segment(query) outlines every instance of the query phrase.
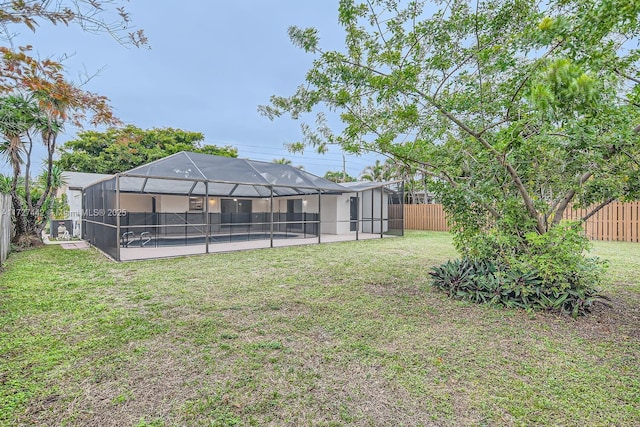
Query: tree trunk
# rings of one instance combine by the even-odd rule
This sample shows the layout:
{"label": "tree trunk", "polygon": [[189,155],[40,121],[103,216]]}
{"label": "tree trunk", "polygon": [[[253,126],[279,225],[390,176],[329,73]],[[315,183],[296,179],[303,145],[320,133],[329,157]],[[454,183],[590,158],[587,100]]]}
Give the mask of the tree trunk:
{"label": "tree trunk", "polygon": [[14,214],[14,237],[12,241],[16,243],[20,237],[25,233],[26,229],[24,218],[24,207],[21,200],[16,191],[12,189],[10,193],[11,195]]}
{"label": "tree trunk", "polygon": [[14,244],[22,233],[24,233],[26,229],[24,218],[25,208],[20,197],[17,192],[18,181],[20,174],[20,166],[16,159],[12,159],[13,169],[13,177],[10,192],[14,214]]}
{"label": "tree trunk", "polygon": [[[22,203],[15,190],[17,186],[17,176],[14,177],[12,196],[14,208],[16,215],[15,232],[14,243],[22,247],[37,246],[42,244],[42,238],[41,234],[43,227],[47,220],[46,213],[42,213],[42,209],[46,201],[51,197],[52,187],[52,182],[53,156],[55,152],[56,140],[56,136],[55,132],[48,132],[43,135],[43,140],[48,152],[46,176],[46,182],[42,194],[35,203],[31,198],[30,184],[28,179],[25,179],[24,190],[29,196],[25,201],[25,206],[23,207]],[[31,150],[28,153],[30,158]]]}
{"label": "tree trunk", "polygon": [[47,147],[48,151],[46,179],[45,187],[41,196],[34,207],[35,211],[39,213],[43,205],[47,199],[51,196],[52,182],[53,156],[55,152],[56,140],[56,134],[53,132],[47,132],[43,137],[44,142]]}

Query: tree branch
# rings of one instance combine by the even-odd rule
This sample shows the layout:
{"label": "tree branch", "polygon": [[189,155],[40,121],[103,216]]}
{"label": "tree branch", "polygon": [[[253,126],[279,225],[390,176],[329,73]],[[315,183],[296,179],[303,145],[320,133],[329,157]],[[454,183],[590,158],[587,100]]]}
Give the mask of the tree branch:
{"label": "tree branch", "polygon": [[636,83],[636,84],[640,84],[640,79],[630,76],[625,73],[624,73],[619,70],[614,68],[614,72],[619,75],[619,76],[632,81]]}
{"label": "tree branch", "polygon": [[29,143],[29,147],[26,151],[25,162],[25,180],[24,184],[25,194],[25,200],[29,201],[31,198],[31,193],[30,182],[31,178],[30,176],[31,160],[31,156],[34,144],[31,132],[27,129],[26,134]]}
{"label": "tree branch", "polygon": [[615,198],[609,198],[597,206],[584,216],[582,217],[580,221],[584,223],[585,222],[603,208],[615,200]]}
{"label": "tree branch", "polygon": [[486,121],[484,111],[484,92],[482,74],[482,69],[480,65],[480,61],[478,55],[481,50],[480,45],[480,41],[478,21],[478,16],[479,0],[476,0],[476,7],[474,19],[474,28],[476,39],[476,60],[479,83],[480,114],[482,119],[483,125]]}
{"label": "tree branch", "polygon": [[502,119],[495,123],[488,125],[481,130],[481,131],[477,134],[481,136],[488,131],[505,123],[509,121],[508,119]]}
{"label": "tree branch", "polygon": [[[553,225],[557,225],[563,218],[564,212],[576,193],[575,189],[570,189],[561,200],[556,211],[555,210],[554,217],[552,223]],[[581,176],[578,181],[578,185],[581,186],[592,176],[592,172],[587,172]]]}
{"label": "tree branch", "polygon": [[477,132],[472,129],[430,97],[416,89],[417,92],[443,115],[455,124],[466,133],[475,139],[490,152],[507,171],[511,177],[513,182],[521,196],[530,217],[536,221],[536,228],[540,234],[544,234],[546,230],[543,219],[534,206],[533,201],[516,170],[506,159],[503,155],[499,152],[485,139]]}
{"label": "tree branch", "polygon": [[512,106],[516,105],[515,101],[518,96],[525,86],[533,74],[533,73],[542,63],[545,59],[549,56],[559,47],[564,43],[564,39],[561,39],[538,59],[533,67],[518,86],[516,90],[513,94],[508,108],[505,116],[508,120],[509,116],[510,118]]}
{"label": "tree branch", "polygon": [[[470,128],[453,114],[437,102],[434,98],[418,88],[414,88],[413,93],[398,89],[407,96],[418,95],[450,121],[459,127],[462,131],[475,139],[492,154],[507,171],[511,177],[515,186],[522,198],[529,216],[536,221],[536,230],[543,235],[546,231],[545,223],[542,217],[534,206],[533,200],[514,167],[509,163],[503,155],[499,152],[479,133]],[[380,71],[369,66],[351,61],[343,56],[344,63],[351,66],[364,69],[374,74],[385,77],[389,77],[389,74]],[[562,39],[542,56],[541,60],[546,57],[562,43]],[[514,96],[524,87],[524,81]]]}
{"label": "tree branch", "polygon": [[371,16],[372,16],[378,29],[381,38],[386,46],[387,42],[381,29],[378,17],[375,12],[375,10],[370,0],[367,0],[367,3],[371,12]]}
{"label": "tree branch", "polygon": [[[419,95],[439,112],[456,125],[463,131],[481,143],[509,173],[516,188],[520,194],[530,217],[536,221],[536,229],[541,234],[546,233],[546,228],[543,219],[536,209],[531,197],[514,167],[509,163],[503,155],[499,152],[485,139],[479,133],[475,131],[442,106],[430,96],[416,87],[413,95]],[[388,77],[388,74],[382,72],[371,67],[353,62],[345,59],[346,64],[356,67],[363,68],[373,73],[381,76]],[[413,94],[402,91],[409,97]]]}
{"label": "tree branch", "polygon": [[[427,162],[396,153],[393,153],[393,156],[398,159],[407,164],[415,164],[420,165],[423,172],[436,177],[447,180],[446,181],[455,188],[459,188],[460,184],[444,171]],[[497,219],[503,218],[502,216],[495,208],[483,201],[481,197],[477,195],[467,186],[464,186],[467,190],[477,202],[481,205]],[[367,128],[373,133],[379,136],[378,130],[374,128],[350,107],[346,106],[347,110],[363,124]],[[430,171],[429,169],[437,171],[435,173]],[[378,153],[381,154],[388,155],[385,153]],[[374,150],[369,150],[374,152]]]}
{"label": "tree branch", "polygon": [[459,64],[458,66],[453,68],[449,73],[446,73],[443,69],[443,78],[442,80],[436,89],[433,95],[434,99],[438,94],[444,85],[452,75],[461,69],[469,60],[473,59],[473,55],[470,55]]}

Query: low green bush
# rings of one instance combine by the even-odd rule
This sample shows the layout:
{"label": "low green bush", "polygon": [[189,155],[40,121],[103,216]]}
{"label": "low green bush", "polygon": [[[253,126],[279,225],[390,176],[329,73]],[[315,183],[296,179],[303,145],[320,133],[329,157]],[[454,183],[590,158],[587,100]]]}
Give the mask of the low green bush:
{"label": "low green bush", "polygon": [[[486,260],[474,260],[470,258],[464,258],[449,261],[439,266],[433,267],[430,273],[435,287],[443,291],[451,298],[467,300],[479,303],[490,303],[513,308],[520,308],[528,310],[540,310],[555,311],[571,315],[575,317],[589,312],[595,302],[603,302],[608,299],[594,287],[584,285],[584,280],[572,280],[563,275],[561,283],[554,283],[535,270],[523,271],[517,268],[510,268],[503,266],[496,266],[493,262]],[[593,270],[600,270],[600,261],[592,258],[584,258],[580,268],[587,269],[590,264]]]}

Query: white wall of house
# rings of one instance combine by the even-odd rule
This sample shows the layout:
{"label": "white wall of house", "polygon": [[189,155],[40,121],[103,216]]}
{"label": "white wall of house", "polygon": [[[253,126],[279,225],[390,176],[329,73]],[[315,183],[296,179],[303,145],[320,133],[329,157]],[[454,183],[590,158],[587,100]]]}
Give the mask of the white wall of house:
{"label": "white wall of house", "polygon": [[365,233],[381,233],[381,223],[380,219],[382,213],[382,231],[384,232],[388,231],[388,221],[383,221],[388,219],[388,195],[385,191],[381,193],[381,189],[366,190],[360,194],[359,218],[360,220],[360,230]]}
{"label": "white wall of house", "polygon": [[[156,211],[165,213],[176,212],[185,212],[189,210],[189,196],[162,195],[155,195],[156,199]],[[152,212],[152,196],[141,194],[126,194],[122,193],[120,198],[121,208],[131,212]],[[247,199],[252,201],[252,212],[259,213],[270,211],[270,199]],[[209,213],[221,213],[221,197],[209,197]],[[274,212],[282,211],[286,213],[287,205],[286,199],[274,199]]]}
{"label": "white wall of house", "polygon": [[274,199],[274,212],[286,212],[287,210],[287,203],[286,198],[276,198],[278,199]]}
{"label": "white wall of house", "polygon": [[163,195],[161,196],[157,196],[156,202],[156,206],[157,212],[167,213],[178,212],[187,212],[189,209],[189,198],[185,196]]}
{"label": "white wall of house", "polygon": [[75,172],[63,171],[62,174],[63,183],[57,190],[56,197],[60,197],[64,194],[66,197],[69,210],[65,218],[73,221],[73,229],[68,231],[75,237],[81,237],[83,206],[82,201],[83,187],[91,183],[109,177],[105,174],[96,174]]}
{"label": "white wall of house", "polygon": [[271,212],[270,211],[270,199],[253,199],[252,204],[252,212],[257,213]]}
{"label": "white wall of house", "polygon": [[[359,231],[367,233],[380,233],[381,225],[380,221],[381,211],[380,203],[382,199],[382,218],[388,220],[388,194],[384,192],[382,198],[380,189],[363,191],[361,194],[355,193],[346,193],[339,195],[321,195],[321,209],[318,208],[319,201],[316,195],[303,196],[303,212],[320,213],[321,223],[321,233],[328,234],[347,234],[356,232],[350,230],[350,205],[351,197],[360,197],[358,214],[359,222]],[[287,212],[287,199],[298,199],[302,197],[279,198],[274,201],[274,212]],[[383,220],[382,231],[388,231],[388,222]],[[265,212],[269,209],[267,204]]]}
{"label": "white wall of house", "polygon": [[[380,233],[381,227],[383,232],[388,231],[388,201],[389,195],[379,189],[375,189],[357,193],[346,193],[338,195],[322,195],[321,200],[315,195],[275,198],[273,206],[275,212],[287,212],[287,201],[293,199],[302,199],[302,211],[310,213],[320,213],[321,223],[321,233],[328,234],[347,234],[356,232],[350,230],[350,201],[352,197],[359,197],[358,216],[359,231],[365,233]],[[189,196],[161,195],[156,195],[156,212],[171,213],[187,212],[189,208]],[[144,194],[126,194],[121,194],[120,207],[130,212],[152,212],[152,196]],[[263,199],[252,199],[252,213],[270,212],[271,199]],[[71,210],[81,212],[81,193],[68,190],[68,197]],[[209,197],[209,212],[218,214],[221,210],[221,197]],[[384,221],[380,221],[381,214]]]}
{"label": "white wall of house", "polygon": [[209,203],[208,208],[210,213],[220,213],[221,211],[221,207],[220,198],[216,197],[209,197]]}
{"label": "white wall of house", "polygon": [[[321,229],[321,233],[326,234],[338,234],[337,219],[337,210],[338,198],[341,196],[333,195],[323,195],[321,200],[322,206],[320,211]],[[317,209],[318,202],[316,197],[313,207]]]}
{"label": "white wall of house", "polygon": [[152,196],[144,194],[134,194],[120,193],[120,209],[129,212],[152,212]]}
{"label": "white wall of house", "polygon": [[350,231],[350,198],[355,197],[356,193],[347,193],[336,196],[336,234],[344,234],[355,233],[355,231]]}
{"label": "white wall of house", "polygon": [[[277,213],[277,212],[286,213],[288,200],[302,200],[302,212],[313,213],[318,213],[318,195],[308,195],[306,196],[282,197],[274,198],[274,212]],[[266,200],[266,204],[265,211],[268,212],[269,210],[269,200]]]}
{"label": "white wall of house", "polygon": [[[318,195],[310,195],[302,197],[303,202],[302,203],[302,211],[310,213],[318,213],[319,209],[318,204],[319,206]],[[323,209],[326,201],[328,196],[322,196]],[[285,208],[286,211],[286,205]]]}
{"label": "white wall of house", "polygon": [[81,237],[82,217],[82,190],[72,190],[67,187],[64,192],[66,196],[69,209],[68,219],[71,219],[73,222],[73,230],[69,230],[73,237]]}

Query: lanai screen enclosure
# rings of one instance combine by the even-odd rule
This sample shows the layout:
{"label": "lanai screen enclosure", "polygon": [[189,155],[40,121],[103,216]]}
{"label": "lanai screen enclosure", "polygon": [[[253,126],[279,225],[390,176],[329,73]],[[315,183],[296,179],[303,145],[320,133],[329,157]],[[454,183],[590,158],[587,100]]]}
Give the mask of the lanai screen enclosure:
{"label": "lanai screen enclosure", "polygon": [[[83,238],[117,261],[285,245],[290,244],[369,238],[403,234],[401,185],[397,182],[369,183],[348,187],[320,178],[291,166],[187,152],[181,152],[90,185],[83,190]],[[401,203],[391,209],[389,203]]]}

